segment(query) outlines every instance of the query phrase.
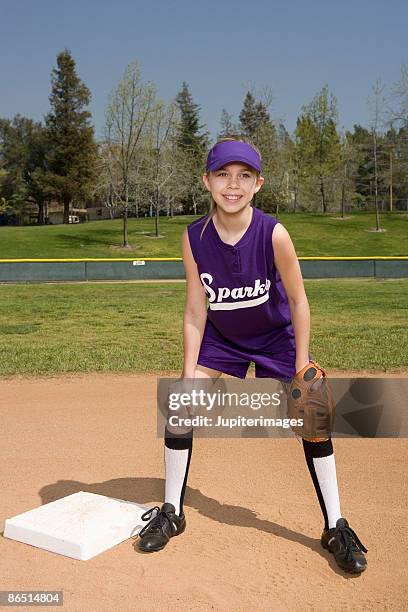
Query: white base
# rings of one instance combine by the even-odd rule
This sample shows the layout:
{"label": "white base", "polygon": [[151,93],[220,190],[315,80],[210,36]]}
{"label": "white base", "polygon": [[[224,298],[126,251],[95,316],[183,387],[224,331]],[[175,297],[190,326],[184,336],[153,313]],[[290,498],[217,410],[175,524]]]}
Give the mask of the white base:
{"label": "white base", "polygon": [[141,521],[141,515],[149,508],[135,503],[81,491],[5,520],[4,537],[12,539],[53,552],[80,560],[88,560],[131,537],[138,534],[142,527],[148,523]]}

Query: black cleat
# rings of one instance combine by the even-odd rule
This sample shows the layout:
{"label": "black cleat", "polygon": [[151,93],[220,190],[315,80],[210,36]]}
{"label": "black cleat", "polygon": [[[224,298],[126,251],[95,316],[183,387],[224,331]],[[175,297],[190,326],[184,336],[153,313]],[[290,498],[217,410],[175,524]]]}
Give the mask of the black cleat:
{"label": "black cleat", "polygon": [[[175,513],[175,507],[170,503],[164,503],[161,509],[157,506],[150,509],[144,513],[141,517],[143,521],[149,521],[139,533],[139,549],[145,552],[155,552],[163,549],[171,537],[181,534],[185,530],[186,522],[184,512],[180,516]],[[157,511],[156,515],[151,519],[153,511]]]}
{"label": "black cleat", "polygon": [[359,574],[365,570],[367,566],[367,562],[364,553],[367,553],[367,550],[361,542],[356,534],[350,527],[346,519],[342,518],[337,520],[336,527],[328,530],[324,530],[321,537],[321,543],[323,547],[333,553],[336,561],[340,568],[349,573]]}

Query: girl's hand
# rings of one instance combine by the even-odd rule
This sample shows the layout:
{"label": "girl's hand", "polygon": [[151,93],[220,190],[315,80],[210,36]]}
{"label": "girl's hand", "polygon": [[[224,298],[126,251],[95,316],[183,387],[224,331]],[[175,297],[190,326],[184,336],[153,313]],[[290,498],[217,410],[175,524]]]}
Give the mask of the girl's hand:
{"label": "girl's hand", "polygon": [[180,395],[186,393],[190,394],[193,388],[194,384],[194,379],[182,376],[181,378],[173,381],[169,385],[169,393]]}
{"label": "girl's hand", "polygon": [[[193,389],[194,385],[194,379],[190,378],[182,377],[183,378],[174,381],[170,383],[169,388],[169,397],[171,394],[173,398],[179,400],[181,396],[190,395]],[[186,405],[183,404],[178,410],[179,413],[187,413],[188,415],[192,415],[194,409],[190,404]]]}

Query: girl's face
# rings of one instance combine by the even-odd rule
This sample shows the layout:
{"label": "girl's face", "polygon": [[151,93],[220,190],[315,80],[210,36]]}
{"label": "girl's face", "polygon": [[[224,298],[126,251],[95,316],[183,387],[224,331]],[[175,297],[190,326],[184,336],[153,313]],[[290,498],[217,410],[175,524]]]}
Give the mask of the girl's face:
{"label": "girl's face", "polygon": [[225,212],[234,213],[238,212],[250,204],[253,198],[254,194],[258,192],[264,182],[264,177],[257,177],[256,171],[250,167],[241,163],[234,162],[226,165],[215,172],[210,172],[203,176],[203,181],[206,187],[210,192],[217,205]]}

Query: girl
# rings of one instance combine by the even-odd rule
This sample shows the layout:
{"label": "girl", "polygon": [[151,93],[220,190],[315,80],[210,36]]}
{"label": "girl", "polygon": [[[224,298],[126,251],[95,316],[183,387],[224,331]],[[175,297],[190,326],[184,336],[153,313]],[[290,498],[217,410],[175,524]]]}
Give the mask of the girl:
{"label": "girl", "polygon": [[[261,189],[265,179],[261,176],[261,158],[259,150],[244,138],[232,137],[221,139],[209,152],[203,181],[211,196],[210,213],[191,223],[182,235],[182,250],[187,282],[187,290],[183,329],[184,333],[184,364],[182,379],[216,379],[223,373],[245,379],[250,362],[255,362],[255,377],[268,377],[288,382],[309,364],[310,312],[299,264],[293,244],[285,227],[274,218],[251,206],[254,195]],[[348,572],[361,573],[367,564],[363,553],[367,551],[341,514],[332,441],[318,438],[302,441],[305,456],[325,522],[320,544],[333,553],[339,566]],[[139,549],[148,552],[162,550],[171,537],[183,532],[186,525],[183,503],[192,450],[192,430],[176,435],[167,424],[165,432],[165,503],[146,512],[143,517],[148,523],[140,532]],[[206,296],[210,300],[207,311]]]}

